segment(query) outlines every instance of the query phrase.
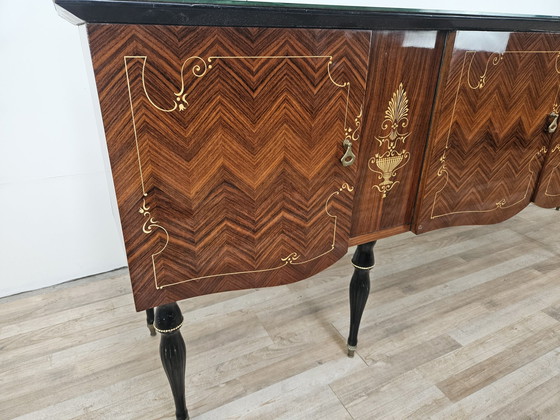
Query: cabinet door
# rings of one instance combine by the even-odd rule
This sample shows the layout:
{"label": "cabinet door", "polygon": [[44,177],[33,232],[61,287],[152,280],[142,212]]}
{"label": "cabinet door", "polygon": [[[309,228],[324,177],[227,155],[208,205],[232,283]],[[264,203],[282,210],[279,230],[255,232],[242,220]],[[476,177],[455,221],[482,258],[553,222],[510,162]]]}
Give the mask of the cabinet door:
{"label": "cabinet door", "polygon": [[550,135],[543,129],[550,113],[558,104],[560,34],[459,32],[446,54],[427,157],[425,162],[415,230],[419,233],[446,226],[496,223],[511,217],[529,204],[534,193],[544,161],[550,146]]}
{"label": "cabinet door", "polygon": [[221,291],[277,285],[300,280],[323,269],[344,255],[347,249],[356,166],[344,167],[340,160],[344,153],[343,140],[348,138],[357,152],[371,33],[353,31],[110,25],[90,25],[88,32],[137,310],[189,297]]}

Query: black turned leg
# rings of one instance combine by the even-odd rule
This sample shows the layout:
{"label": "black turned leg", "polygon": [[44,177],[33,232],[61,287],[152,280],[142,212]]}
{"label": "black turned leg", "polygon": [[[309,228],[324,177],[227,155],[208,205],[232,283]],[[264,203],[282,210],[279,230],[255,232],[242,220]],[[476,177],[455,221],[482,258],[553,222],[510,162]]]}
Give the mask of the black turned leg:
{"label": "black turned leg", "polygon": [[151,308],[146,310],[146,314],[147,326],[150,332],[151,337],[156,335],[156,331],[153,324],[154,324],[154,310],[155,309]]}
{"label": "black turned leg", "polygon": [[183,317],[180,309],[176,302],[157,307],[155,313],[155,330],[161,334],[160,351],[160,355],[164,369],[169,381],[175,402],[177,420],[186,420],[189,418],[185,400],[185,380],[186,358],[186,349],[184,341],[180,331],[183,321]]}
{"label": "black turned leg", "polygon": [[368,297],[370,289],[370,282],[369,271],[374,267],[374,259],[373,248],[376,242],[374,241],[365,244],[359,245],[356,250],[352,259],[352,263],[355,269],[350,284],[349,292],[350,308],[350,330],[347,343],[348,347],[348,356],[353,357],[355,352],[358,340],[357,340],[360,323],[362,316]]}

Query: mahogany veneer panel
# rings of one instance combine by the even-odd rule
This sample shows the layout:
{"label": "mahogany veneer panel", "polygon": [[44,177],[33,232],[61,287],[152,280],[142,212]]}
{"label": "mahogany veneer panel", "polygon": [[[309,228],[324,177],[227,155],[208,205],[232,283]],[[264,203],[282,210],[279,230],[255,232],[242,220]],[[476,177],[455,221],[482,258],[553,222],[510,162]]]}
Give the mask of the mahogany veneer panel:
{"label": "mahogany veneer panel", "polygon": [[327,267],[346,253],[350,223],[355,167],[344,168],[340,163],[344,136],[353,137],[357,154],[370,41],[370,32],[354,31],[111,25],[88,25],[89,39],[121,218],[136,306],[139,310],[198,295],[229,290],[277,285],[303,279]]}
{"label": "mahogany veneer panel", "polygon": [[[502,34],[476,33],[458,33],[455,46],[447,50],[433,128],[423,174],[420,204],[417,212],[415,230],[419,233],[448,226],[471,224],[486,224],[500,222],[519,212],[531,201],[551,140],[543,129],[547,117],[558,104],[560,73],[560,35],[520,33]],[[495,49],[488,41],[499,40],[508,37],[506,50]],[[479,45],[477,49],[461,48],[466,43]]]}
{"label": "mahogany veneer panel", "polygon": [[427,138],[439,67],[443,50],[444,34],[431,31],[388,31],[373,33],[370,70],[368,76],[367,103],[362,144],[360,149],[359,172],[352,219],[351,242],[358,243],[373,239],[387,232],[392,234],[409,230]]}

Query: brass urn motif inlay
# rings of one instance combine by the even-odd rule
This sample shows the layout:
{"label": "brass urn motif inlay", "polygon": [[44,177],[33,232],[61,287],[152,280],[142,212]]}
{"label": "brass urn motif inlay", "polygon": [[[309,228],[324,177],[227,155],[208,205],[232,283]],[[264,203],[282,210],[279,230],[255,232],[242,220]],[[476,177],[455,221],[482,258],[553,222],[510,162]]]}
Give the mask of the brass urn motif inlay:
{"label": "brass urn motif inlay", "polygon": [[408,101],[407,94],[401,82],[398,88],[394,93],[385,112],[385,118],[381,125],[381,129],[385,131],[390,130],[387,134],[375,138],[382,147],[386,142],[387,150],[383,153],[376,153],[374,157],[370,158],[368,162],[368,166],[371,171],[378,174],[378,179],[383,181],[381,183],[373,186],[382,194],[382,198],[386,197],[388,192],[400,182],[393,179],[397,175],[397,171],[404,167],[410,161],[410,153],[405,149],[397,150],[398,145],[404,145],[410,132],[402,133],[398,130],[408,127]]}

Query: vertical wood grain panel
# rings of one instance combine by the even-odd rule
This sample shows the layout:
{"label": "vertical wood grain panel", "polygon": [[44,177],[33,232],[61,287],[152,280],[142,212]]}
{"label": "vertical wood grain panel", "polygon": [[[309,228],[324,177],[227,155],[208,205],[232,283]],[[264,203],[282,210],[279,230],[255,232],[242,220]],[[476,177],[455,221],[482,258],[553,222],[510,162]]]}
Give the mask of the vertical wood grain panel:
{"label": "vertical wood grain panel", "polygon": [[364,125],[363,143],[360,150],[359,173],[352,220],[351,243],[357,243],[409,229],[428,132],[430,118],[445,34],[432,31],[380,31],[373,34],[370,70],[368,74],[368,83],[366,113]]}

